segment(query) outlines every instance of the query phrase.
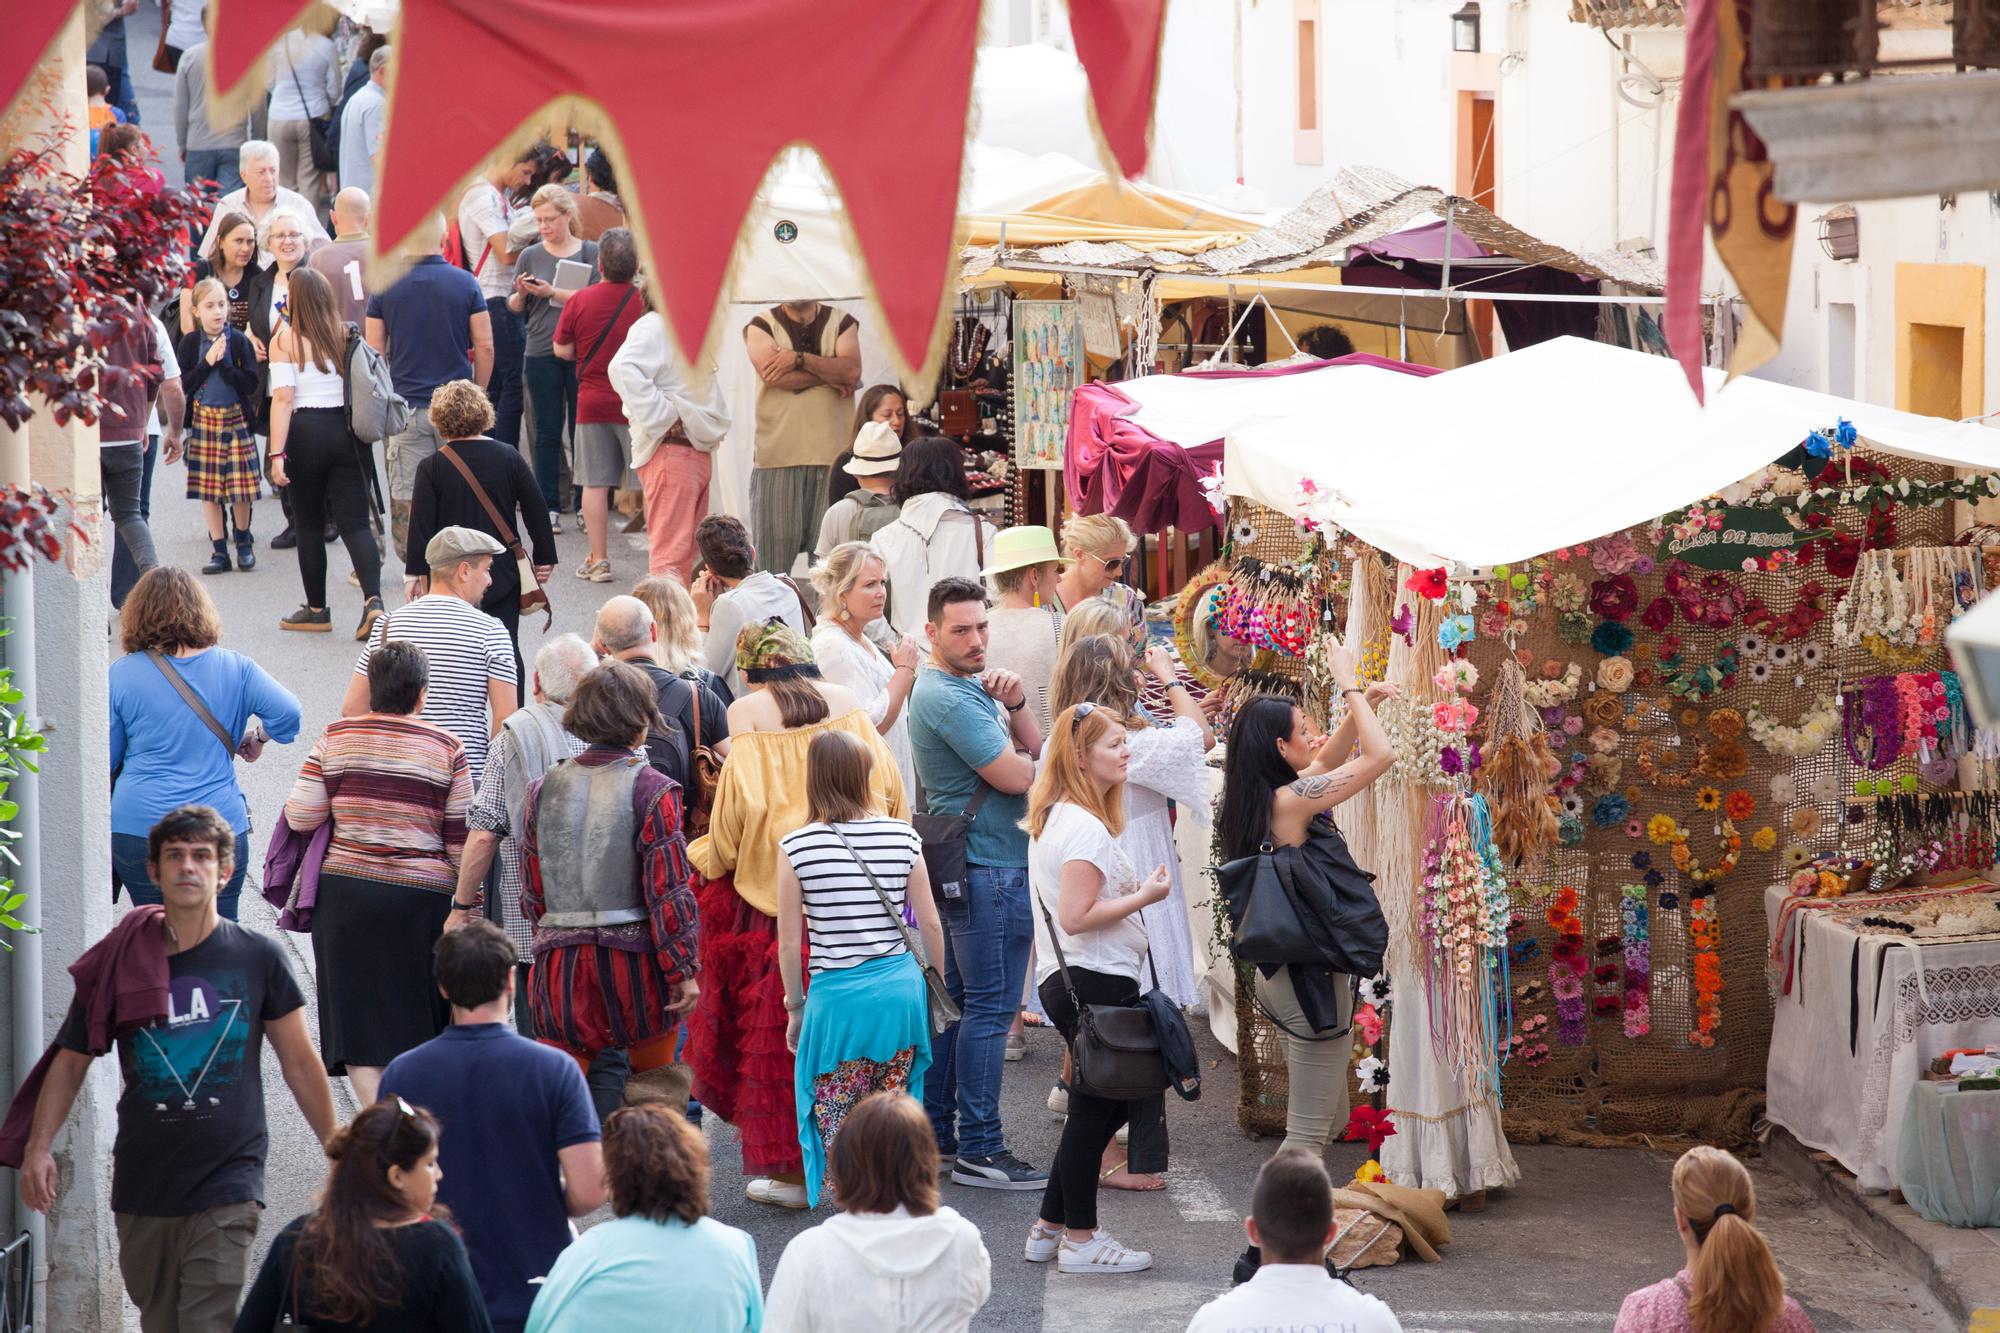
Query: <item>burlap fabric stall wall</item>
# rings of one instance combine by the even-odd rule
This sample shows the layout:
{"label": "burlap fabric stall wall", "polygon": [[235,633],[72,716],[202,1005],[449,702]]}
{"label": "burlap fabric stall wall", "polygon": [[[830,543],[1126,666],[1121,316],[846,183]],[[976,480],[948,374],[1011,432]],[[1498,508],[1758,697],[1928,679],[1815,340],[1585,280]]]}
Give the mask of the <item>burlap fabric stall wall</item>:
{"label": "burlap fabric stall wall", "polygon": [[[1539,866],[1509,868],[1515,905],[1507,978],[1519,1040],[1503,1068],[1505,1123],[1511,1138],[1605,1145],[1684,1139],[1745,1144],[1760,1110],[1772,1014],[1763,892],[1803,857],[1864,847],[1873,804],[1852,800],[1856,776],[1897,778],[1911,769],[1906,760],[1881,773],[1857,774],[1838,735],[1806,758],[1787,758],[1760,745],[1742,721],[1753,707],[1778,725],[1794,725],[1845,679],[1948,666],[1941,649],[1922,661],[1890,666],[1859,649],[1834,650],[1831,612],[1847,581],[1829,574],[1822,554],[1803,569],[1727,573],[1728,582],[1784,620],[1810,579],[1826,585],[1825,617],[1796,639],[1760,635],[1742,622],[1712,628],[1675,616],[1670,628],[1651,629],[1629,615],[1636,682],[1620,694],[1596,685],[1605,657],[1590,641],[1607,616],[1584,610],[1561,616],[1545,591],[1532,612],[1513,607],[1529,681],[1562,680],[1573,663],[1581,674],[1576,694],[1545,712],[1551,746],[1565,767],[1598,758],[1582,787],[1566,794],[1571,836]],[[1700,808],[1708,795],[1744,815],[1732,821],[1743,844],[1735,868],[1712,884],[1713,925],[1701,927],[1720,964],[1721,987],[1706,1031],[1698,1016],[1694,922],[1699,885],[1674,864],[1673,845],[1648,836],[1657,815],[1685,831],[1690,869],[1713,868],[1723,856],[1725,809]],[[1276,1035],[1239,984],[1240,1122],[1252,1134],[1282,1133],[1286,1074]],[[1548,910],[1563,888],[1574,890],[1581,929],[1583,1023],[1563,1024],[1552,963],[1559,932]],[[1269,511],[1231,512],[1233,554],[1268,561],[1296,559],[1300,543],[1291,522]],[[1628,1035],[1623,993],[1628,961],[1627,885],[1645,906],[1649,1005],[1643,1035]],[[1668,634],[1680,638],[1680,675],[1738,652],[1732,685],[1704,698],[1677,697],[1659,653]],[[1951,509],[1896,508],[1894,547],[1935,546],[1951,542]],[[1482,674],[1474,699],[1483,705],[1508,652],[1489,596],[1469,655]],[[1656,559],[1628,569],[1642,609],[1662,595],[1666,570],[1644,528],[1631,532],[1637,553]],[[1585,587],[1606,577],[1580,547],[1567,558],[1528,562],[1514,571],[1576,575]],[[1867,515],[1847,507],[1833,513],[1832,530],[1863,536]],[[1894,476],[1936,481],[1945,472],[1881,457]],[[1391,607],[1412,601],[1412,594],[1390,585]],[[1405,806],[1392,801],[1373,811],[1379,821]],[[1297,662],[1278,669],[1298,679]]]}

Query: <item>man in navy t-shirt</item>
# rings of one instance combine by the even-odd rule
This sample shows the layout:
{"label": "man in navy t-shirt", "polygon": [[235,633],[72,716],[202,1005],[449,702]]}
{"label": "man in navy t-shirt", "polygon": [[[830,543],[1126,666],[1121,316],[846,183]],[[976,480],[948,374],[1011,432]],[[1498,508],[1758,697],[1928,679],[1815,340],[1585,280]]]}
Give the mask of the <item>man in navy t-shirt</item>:
{"label": "man in navy t-shirt", "polygon": [[404,559],[416,466],[438,449],[438,440],[428,421],[428,408],[434,389],[450,380],[471,379],[484,388],[492,372],[494,352],[490,313],[477,279],[438,254],[443,238],[440,226],[433,246],[388,290],[373,294],[367,303],[365,337],[370,346],[387,356],[394,389],[413,409],[407,429],[385,443],[394,545],[399,559]]}
{"label": "man in navy t-shirt", "polygon": [[568,1055],[517,1035],[507,1024],[514,988],[514,948],[500,928],[482,919],[443,934],[435,947],[435,973],[440,990],[452,1004],[453,1025],[435,1039],[395,1058],[383,1072],[379,1095],[428,1110],[441,1124],[439,1197],[459,1226],[496,1333],[523,1330],[541,1279],[571,1239],[570,1219],[597,1209],[607,1198],[598,1120],[581,1071]]}

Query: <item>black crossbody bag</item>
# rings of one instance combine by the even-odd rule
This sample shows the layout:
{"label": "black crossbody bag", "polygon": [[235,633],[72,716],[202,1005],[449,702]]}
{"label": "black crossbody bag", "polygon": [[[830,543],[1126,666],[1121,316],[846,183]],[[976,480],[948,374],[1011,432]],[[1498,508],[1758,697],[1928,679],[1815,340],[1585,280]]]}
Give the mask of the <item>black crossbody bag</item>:
{"label": "black crossbody bag", "polygon": [[[1045,919],[1063,983],[1078,1014],[1075,1036],[1071,1039],[1072,1071],[1069,1084],[1074,1091],[1114,1101],[1138,1101],[1163,1093],[1170,1084],[1161,1039],[1149,1007],[1082,1003],[1073,983],[1052,917],[1037,893],[1037,902]],[[1150,945],[1146,953],[1155,991],[1160,987]]]}

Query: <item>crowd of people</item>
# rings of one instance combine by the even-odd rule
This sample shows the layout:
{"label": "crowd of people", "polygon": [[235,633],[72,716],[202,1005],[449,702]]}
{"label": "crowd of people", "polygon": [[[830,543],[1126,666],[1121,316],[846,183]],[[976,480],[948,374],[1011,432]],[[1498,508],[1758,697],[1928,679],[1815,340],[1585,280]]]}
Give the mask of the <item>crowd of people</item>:
{"label": "crowd of people", "polygon": [[[112,1172],[123,1278],[146,1329],[650,1329],[666,1307],[685,1329],[966,1329],[992,1291],[986,1238],[941,1199],[941,1184],[1040,1195],[1018,1238],[1023,1259],[1082,1276],[1139,1273],[1153,1257],[1107,1229],[1100,1192],[1162,1189],[1170,1166],[1167,1089],[1108,1090],[1068,1057],[1047,1103],[1065,1122],[1046,1171],[1010,1148],[1000,1089],[1029,1017],[1076,1044],[1095,1010],[1142,1010],[1168,1026],[1202,1005],[1172,812],[1208,802],[1203,768],[1229,725],[1221,825],[1225,858],[1272,848],[1298,876],[1360,876],[1328,814],[1385,773],[1392,755],[1351,651],[1336,644],[1326,665],[1341,707],[1326,736],[1290,701],[1198,694],[1152,634],[1129,570],[1138,538],[1112,516],[1001,528],[970,503],[960,444],[921,430],[900,387],[862,384],[856,320],[813,300],[777,304],[742,331],[758,379],[749,521],[708,510],[710,456],[733,427],[714,377],[676,363],[601,151],[583,167],[543,143],[491,163],[387,290],[367,291],[361,267],[389,47],[371,40],[344,69],[324,34],[292,33],[274,51],[267,139],[216,130],[200,105],[206,47],[183,28],[175,108],[185,165],[226,185],[185,294],[115,353],[154,372],[104,448],[105,491],[129,573],[113,581],[124,653],[110,671],[114,867],[135,907],[76,965],[76,1004],[0,1136],[22,1163],[23,1199],[45,1210],[61,1188],[51,1149],[92,1057],[117,1049],[124,1078]],[[1258,976],[1257,998],[1280,1024],[1292,1080],[1285,1145],[1258,1174],[1236,1288],[1197,1313],[1191,1330],[1319,1324],[1395,1330],[1393,1314],[1328,1274],[1334,1202],[1323,1154],[1345,1124],[1354,978],[1297,963]],[[359,654],[335,719],[310,745],[266,851],[262,893],[312,939],[319,1033],[281,948],[236,920],[254,845],[233,764],[300,737],[301,703],[260,665],[226,648],[207,576],[257,568],[252,512],[268,485],[281,497],[304,595],[284,630],[330,631],[326,544],[344,541],[360,597]],[[1806,1326],[1754,1229],[1749,1177],[1727,1156],[1689,1154],[1673,1190],[1689,1270],[1629,1301],[1620,1328],[1793,1329]],[[260,1056],[265,1041],[332,1166],[312,1212],[287,1222],[252,1276],[267,1136]],[[592,633],[520,645],[522,610],[548,601],[566,518],[586,540],[577,581],[612,583],[607,536],[619,491],[646,534],[649,576],[597,606]],[[734,1126],[752,1202],[835,1213],[790,1241],[765,1292],[751,1237],[712,1218],[706,1114]],[[203,504],[213,556],[200,574],[156,563],[144,511],[155,450]],[[366,346],[411,412],[377,459],[350,426]],[[341,122],[340,171],[314,168],[312,121]],[[337,1125],[330,1080],[342,1076],[361,1111]],[[381,517],[404,581],[384,595]]]}

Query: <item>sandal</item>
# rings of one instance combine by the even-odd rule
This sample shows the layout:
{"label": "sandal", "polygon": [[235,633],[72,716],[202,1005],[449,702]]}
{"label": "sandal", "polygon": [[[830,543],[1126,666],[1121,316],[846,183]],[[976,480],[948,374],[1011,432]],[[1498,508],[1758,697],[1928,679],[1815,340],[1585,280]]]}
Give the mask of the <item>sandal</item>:
{"label": "sandal", "polygon": [[[1100,1172],[1099,1183],[1100,1187],[1134,1192],[1157,1192],[1166,1188],[1166,1182],[1160,1176],[1125,1172],[1129,1159],[1120,1159],[1116,1164]],[[1122,1173],[1126,1180],[1145,1183],[1115,1184],[1112,1178]]]}

